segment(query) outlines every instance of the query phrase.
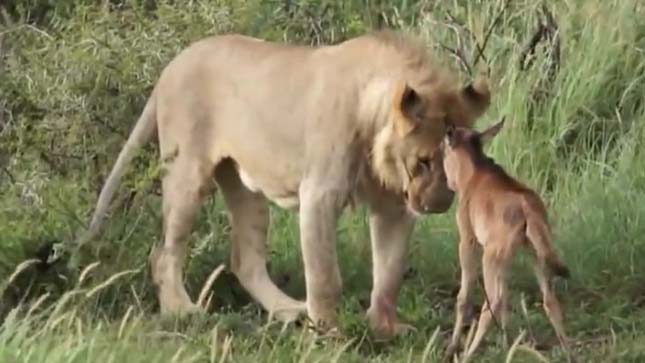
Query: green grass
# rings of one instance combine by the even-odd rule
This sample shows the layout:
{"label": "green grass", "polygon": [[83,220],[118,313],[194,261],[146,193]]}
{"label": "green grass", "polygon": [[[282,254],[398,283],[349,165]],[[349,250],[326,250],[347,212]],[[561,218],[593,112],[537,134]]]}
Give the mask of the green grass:
{"label": "green grass", "polygon": [[[44,271],[33,265],[12,276],[15,269],[49,239],[67,241],[86,223],[102,184],[164,64],[190,42],[212,33],[235,32],[305,44],[337,42],[383,24],[419,33],[431,45],[456,43],[453,32],[441,23],[447,11],[463,21],[482,40],[503,1],[397,1],[295,2],[289,9],[274,1],[194,1],[178,6],[169,1],[70,1],[20,0],[1,5],[0,124],[0,278],[3,295],[0,304],[0,362],[382,362],[437,362],[454,320],[454,297],[458,282],[454,212],[421,220],[412,238],[411,273],[403,288],[399,311],[419,332],[384,344],[371,338],[363,317],[371,286],[369,238],[365,210],[343,216],[339,228],[339,252],[344,281],[341,322],[345,337],[337,340],[319,339],[296,325],[284,329],[254,305],[230,273],[224,273],[213,286],[214,300],[208,315],[179,320],[160,318],[147,266],[149,248],[162,237],[154,147],[136,161],[118,196],[121,207],[115,208],[93,258],[82,261],[84,266],[101,261],[80,280],[59,264]],[[574,275],[556,285],[566,307],[566,324],[579,362],[641,362],[645,360],[645,273],[640,263],[645,256],[645,157],[641,148],[645,135],[645,7],[637,0],[564,0],[551,5],[561,31],[561,65],[553,82],[544,81],[549,62],[542,48],[530,69],[519,69],[519,56],[535,28],[540,4],[520,0],[512,1],[492,33],[486,51],[491,67],[494,95],[493,106],[477,126],[482,128],[506,114],[507,125],[488,151],[511,172],[538,190],[548,203],[558,246]],[[517,362],[564,361],[541,307],[538,289],[527,265],[520,260],[513,268],[511,287],[513,302],[511,337],[522,337],[513,353],[502,349],[493,330],[476,362]],[[212,269],[228,260],[230,230],[220,196],[213,196],[203,208],[191,240],[193,248],[186,272],[188,291],[195,299]],[[296,216],[273,208],[270,273],[290,295],[304,297],[304,285]]]}

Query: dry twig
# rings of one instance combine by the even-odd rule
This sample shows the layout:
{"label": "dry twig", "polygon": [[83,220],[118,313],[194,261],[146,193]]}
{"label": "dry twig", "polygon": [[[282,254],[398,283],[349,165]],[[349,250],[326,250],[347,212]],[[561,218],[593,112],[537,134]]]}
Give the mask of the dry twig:
{"label": "dry twig", "polygon": [[542,41],[546,41],[548,45],[548,79],[552,80],[560,66],[561,41],[560,36],[559,27],[551,11],[544,4],[541,8],[541,14],[538,20],[537,28],[522,52],[519,58],[520,66],[520,70],[526,70],[531,67],[535,58],[535,54],[538,46]]}
{"label": "dry twig", "polygon": [[490,75],[490,68],[489,61],[485,54],[485,50],[489,42],[491,35],[501,20],[502,16],[510,5],[511,0],[506,1],[489,26],[484,36],[483,42],[480,43],[477,37],[468,27],[449,12],[446,15],[446,19],[443,24],[449,28],[456,34],[457,40],[457,47],[453,48],[439,42],[439,44],[442,48],[450,53],[458,62],[463,71],[467,73],[469,76],[473,76],[473,70],[481,59],[486,65],[486,69],[487,75]]}

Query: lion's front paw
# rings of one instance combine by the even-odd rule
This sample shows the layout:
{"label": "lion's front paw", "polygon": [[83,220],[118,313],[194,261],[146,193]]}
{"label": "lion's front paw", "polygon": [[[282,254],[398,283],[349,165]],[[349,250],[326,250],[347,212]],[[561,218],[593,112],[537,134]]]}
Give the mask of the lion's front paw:
{"label": "lion's front paw", "polygon": [[383,322],[385,323],[377,322],[371,322],[370,326],[375,337],[377,341],[387,341],[395,338],[401,336],[412,333],[416,333],[417,329],[413,326],[409,324],[402,323],[396,322]]}
{"label": "lion's front paw", "polygon": [[177,300],[173,301],[165,300],[161,305],[161,315],[176,315],[181,316],[196,315],[204,313],[206,311],[196,304],[189,301],[185,301]]}
{"label": "lion's front paw", "polygon": [[308,330],[314,333],[320,338],[327,338],[338,339],[345,338],[338,326],[330,327],[319,322],[318,325],[309,319],[308,318],[306,322]]}
{"label": "lion's front paw", "polygon": [[327,339],[340,339],[345,338],[339,326],[335,324],[327,322],[323,320],[313,321],[308,315],[305,319],[305,325],[309,331],[315,334],[318,338]]}
{"label": "lion's front paw", "polygon": [[412,325],[399,322],[396,316],[396,313],[382,314],[377,314],[376,310],[370,309],[367,314],[368,321],[371,329],[375,337],[378,341],[386,341],[405,334],[417,332],[417,329]]}
{"label": "lion's front paw", "polygon": [[458,347],[456,344],[449,344],[446,348],[444,352],[443,362],[452,362],[455,355],[457,353]]}
{"label": "lion's front paw", "polygon": [[418,330],[412,325],[399,322],[397,316],[396,308],[392,301],[394,300],[385,295],[372,300],[372,304],[368,310],[366,315],[371,329],[378,341],[379,340],[388,340],[401,335],[415,332]]}
{"label": "lion's front paw", "polygon": [[419,331],[413,326],[414,325],[403,323],[395,323],[393,332],[395,336],[403,335],[411,333],[415,333]]}
{"label": "lion's front paw", "polygon": [[337,305],[331,302],[333,301],[322,299],[313,300],[311,301],[307,301],[306,306],[308,324],[310,328],[314,329],[320,333],[324,334],[335,329],[339,329],[338,315],[334,307]]}
{"label": "lion's front paw", "polygon": [[282,307],[273,311],[273,315],[276,320],[286,323],[292,323],[300,319],[306,312],[306,304],[303,302],[297,302],[299,303],[286,307]]}

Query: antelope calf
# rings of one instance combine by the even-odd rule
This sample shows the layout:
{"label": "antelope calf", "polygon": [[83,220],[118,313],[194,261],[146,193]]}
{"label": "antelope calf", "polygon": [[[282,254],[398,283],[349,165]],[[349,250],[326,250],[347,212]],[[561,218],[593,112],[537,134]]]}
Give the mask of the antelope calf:
{"label": "antelope calf", "polygon": [[554,249],[546,208],[538,195],[532,190],[510,176],[497,164],[483,153],[483,146],[499,132],[504,123],[504,119],[482,132],[449,126],[443,144],[445,172],[449,188],[457,194],[458,202],[456,218],[459,232],[459,258],[461,270],[461,285],[456,304],[456,321],[451,341],[446,352],[448,358],[452,357],[457,348],[464,322],[464,317],[470,308],[472,292],[476,279],[475,247],[478,241],[483,249],[482,265],[486,298],[482,308],[476,332],[469,347],[465,347],[464,362],[468,361],[479,346],[493,319],[500,324],[504,333],[508,315],[507,271],[518,248],[526,245],[535,255],[534,269],[543,298],[543,306],[562,346],[568,354],[567,339],[564,331],[562,310],[551,286],[553,276],[569,277],[569,271]]}

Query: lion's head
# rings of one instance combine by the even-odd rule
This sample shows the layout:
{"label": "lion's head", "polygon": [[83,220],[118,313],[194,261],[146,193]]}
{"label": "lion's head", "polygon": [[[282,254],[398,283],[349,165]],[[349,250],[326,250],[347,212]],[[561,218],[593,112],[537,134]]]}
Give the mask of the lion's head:
{"label": "lion's head", "polygon": [[470,128],[474,123],[487,109],[490,103],[490,93],[486,79],[480,78],[475,82],[462,88],[446,89],[444,85],[415,89],[406,82],[401,82],[395,87],[392,107],[387,125],[377,134],[372,152],[372,162],[374,171],[380,180],[388,189],[403,193],[409,210],[415,214],[430,213],[442,213],[448,210],[454,198],[454,194],[447,186],[446,177],[442,166],[443,158],[440,146],[446,131],[445,124],[451,124]]}

